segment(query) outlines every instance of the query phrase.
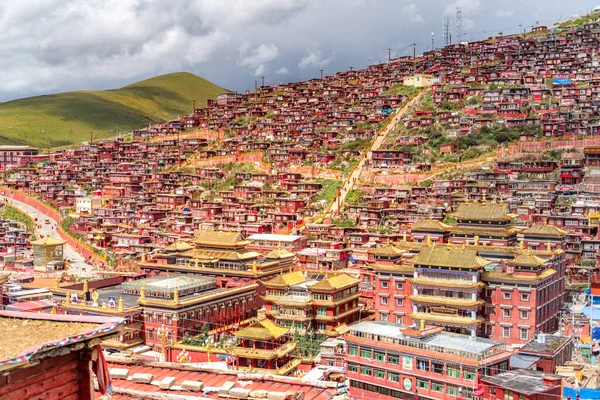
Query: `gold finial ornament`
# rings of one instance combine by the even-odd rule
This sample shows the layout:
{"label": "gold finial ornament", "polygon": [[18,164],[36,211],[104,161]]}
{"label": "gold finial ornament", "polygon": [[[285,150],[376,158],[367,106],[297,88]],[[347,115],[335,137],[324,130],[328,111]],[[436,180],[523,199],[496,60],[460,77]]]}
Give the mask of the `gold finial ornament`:
{"label": "gold finial ornament", "polygon": [[120,297],[118,303],[118,311],[121,311],[121,313],[124,309],[124,302],[122,298],[123,297]]}
{"label": "gold finial ornament", "polygon": [[89,287],[88,282],[87,280],[84,280],[83,285],[83,292],[85,293],[89,291]]}
{"label": "gold finial ornament", "polygon": [[144,299],[145,297],[145,288],[143,285],[140,290],[140,299]]}
{"label": "gold finial ornament", "polygon": [[552,249],[551,245],[550,240],[548,240],[546,245],[546,249],[549,253],[550,251],[551,253]]}
{"label": "gold finial ornament", "polygon": [[425,323],[423,319],[421,319],[420,322],[420,329],[421,331],[425,329]]}
{"label": "gold finial ornament", "polygon": [[178,290],[176,290],[174,291],[174,295],[173,299],[176,304],[179,303],[179,294]]}

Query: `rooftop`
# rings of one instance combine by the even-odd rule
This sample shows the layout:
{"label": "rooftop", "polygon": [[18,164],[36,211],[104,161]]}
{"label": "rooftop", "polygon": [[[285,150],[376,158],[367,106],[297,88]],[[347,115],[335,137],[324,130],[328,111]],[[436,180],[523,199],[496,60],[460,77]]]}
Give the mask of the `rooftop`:
{"label": "rooftop", "polygon": [[38,353],[43,351],[84,340],[113,331],[124,320],[113,318],[24,312],[18,311],[0,311],[0,335],[3,339],[0,345],[0,370],[7,364],[18,364],[29,359]]}
{"label": "rooftop", "polygon": [[511,220],[510,216],[508,216],[508,205],[504,204],[489,202],[483,203],[463,203],[459,205],[454,215],[455,218],[465,220],[499,221],[504,221]]}
{"label": "rooftop", "polygon": [[558,336],[543,334],[537,334],[535,338],[523,346],[519,351],[519,353],[524,354],[542,354],[551,355],[553,354],[564,345],[572,341],[571,337]]}
{"label": "rooftop", "polygon": [[413,261],[415,265],[422,265],[439,266],[459,268],[474,268],[478,269],[492,263],[479,255],[477,249],[471,248],[451,246],[433,246],[431,247],[423,247]]}
{"label": "rooftop", "polygon": [[440,353],[455,354],[463,355],[466,357],[477,359],[490,356],[506,349],[506,345],[501,342],[479,337],[474,338],[468,335],[459,334],[442,331],[433,333],[429,335],[417,337],[411,335],[407,335],[402,332],[405,326],[394,323],[375,321],[365,321],[350,327],[349,334],[353,336],[368,338],[379,341],[389,342],[390,341],[382,338],[389,338],[398,340],[398,344],[428,350],[436,351]]}
{"label": "rooftop", "polygon": [[260,240],[272,241],[287,242],[293,242],[297,240],[305,237],[306,236],[294,235],[272,234],[254,234],[247,237],[247,240],[255,241]]}
{"label": "rooftop", "polygon": [[198,288],[205,290],[216,288],[216,279],[211,277],[199,276],[181,275],[162,275],[154,277],[128,281],[121,284],[121,289],[139,290],[143,287],[145,288],[147,293],[153,292],[166,293],[173,293],[176,291],[180,291]]}
{"label": "rooftop", "polygon": [[[557,375],[550,375],[537,371],[523,369],[504,372],[494,376],[483,376],[482,379],[485,383],[490,383],[510,390],[519,393],[529,395],[546,392],[546,391],[557,388],[561,386],[561,377]],[[547,385],[544,381],[544,377],[549,377],[558,379],[558,384]]]}

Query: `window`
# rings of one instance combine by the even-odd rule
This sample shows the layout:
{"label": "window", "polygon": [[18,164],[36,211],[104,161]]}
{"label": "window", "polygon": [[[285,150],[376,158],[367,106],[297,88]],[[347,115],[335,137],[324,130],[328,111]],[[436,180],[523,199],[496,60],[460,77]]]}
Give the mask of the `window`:
{"label": "window", "polygon": [[429,362],[425,360],[421,360],[417,359],[417,369],[425,371],[429,371]]}
{"label": "window", "polygon": [[371,349],[361,349],[360,352],[360,356],[363,358],[372,358],[372,353]]}
{"label": "window", "polygon": [[527,397],[523,394],[519,393],[518,395],[518,399],[521,400],[525,400],[526,398]]}
{"label": "window", "polygon": [[504,400],[513,400],[513,392],[509,390],[504,390]]}
{"label": "window", "polygon": [[350,372],[357,373],[358,371],[358,365],[354,364],[348,364],[348,371]]}
{"label": "window", "polygon": [[360,369],[360,374],[370,376],[372,375],[372,369],[371,367],[361,366]]}
{"label": "window", "polygon": [[506,300],[510,300],[512,296],[511,292],[502,292],[502,298]]}
{"label": "window", "polygon": [[395,302],[397,307],[402,307],[404,304],[404,299],[402,298],[395,298]]}
{"label": "window", "polygon": [[400,291],[404,290],[404,283],[402,282],[396,282],[396,290],[399,290]]}
{"label": "window", "polygon": [[380,320],[383,322],[388,322],[388,313],[380,313]]}
{"label": "window", "polygon": [[384,371],[379,369],[375,369],[374,372],[374,378],[384,379],[385,377],[385,373]]}
{"label": "window", "polygon": [[358,356],[358,348],[354,346],[349,346],[348,349],[348,354],[354,356]]}
{"label": "window", "polygon": [[385,353],[381,352],[375,351],[374,355],[374,359],[377,361],[381,362],[385,362]]}
{"label": "window", "polygon": [[502,337],[505,338],[510,338],[510,327],[505,327],[507,326],[503,327],[502,328]]}
{"label": "window", "polygon": [[520,340],[528,340],[529,338],[528,331],[530,331],[526,328],[520,328]]}
{"label": "window", "polygon": [[324,316],[328,315],[327,314],[327,308],[325,307],[319,307],[317,310],[317,315]]}
{"label": "window", "polygon": [[527,310],[520,310],[520,318],[523,319],[527,320],[529,317],[529,311]]}
{"label": "window", "polygon": [[399,365],[399,356],[397,355],[389,354],[388,352],[388,363],[393,364]]}
{"label": "window", "polygon": [[458,397],[459,395],[459,388],[456,386],[447,385],[446,388],[446,393],[451,396],[455,396]]}
{"label": "window", "polygon": [[388,373],[388,381],[393,382],[399,382],[399,375],[395,373],[389,372]]}
{"label": "window", "polygon": [[447,375],[451,377],[458,378],[460,378],[460,369],[456,367],[450,366],[448,366],[447,369]]}
{"label": "window", "polygon": [[436,382],[432,382],[432,391],[443,393],[444,391],[444,384],[442,383]]}
{"label": "window", "polygon": [[507,308],[503,308],[505,309],[502,309],[503,318],[510,318],[511,316],[511,312],[512,310]]}
{"label": "window", "polygon": [[463,370],[463,379],[473,381],[475,380],[475,375],[476,375],[474,371]]}
{"label": "window", "polygon": [[418,388],[425,389],[429,389],[429,381],[418,378],[417,377],[416,383],[416,387]]}
{"label": "window", "polygon": [[439,374],[443,374],[444,370],[444,365],[439,363],[432,363],[432,372]]}
{"label": "window", "polygon": [[520,298],[521,296],[521,301],[529,301],[529,294],[527,293],[521,293]]}
{"label": "window", "polygon": [[383,305],[388,305],[388,298],[384,296],[380,296],[380,304]]}
{"label": "window", "polygon": [[384,280],[380,281],[380,287],[383,289],[387,289],[389,286],[389,282],[387,281],[382,281]]}

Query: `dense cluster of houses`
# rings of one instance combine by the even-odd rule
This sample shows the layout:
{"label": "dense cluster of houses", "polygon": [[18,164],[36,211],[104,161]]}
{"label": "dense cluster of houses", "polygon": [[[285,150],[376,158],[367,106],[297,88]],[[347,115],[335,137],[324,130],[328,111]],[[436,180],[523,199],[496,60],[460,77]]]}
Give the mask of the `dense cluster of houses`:
{"label": "dense cluster of houses", "polygon": [[[63,211],[65,227],[80,240],[116,255],[119,265],[132,267],[84,282],[56,282],[50,289],[59,303],[54,312],[78,315],[101,315],[126,319],[129,327],[103,343],[106,348],[136,351],[158,350],[164,362],[210,362],[213,353],[237,371],[278,375],[305,375],[317,362],[329,367],[343,366],[352,397],[391,399],[396,398],[532,398],[561,395],[561,377],[553,374],[572,357],[573,344],[586,330],[562,317],[570,283],[584,281],[594,274],[600,243],[600,145],[580,140],[596,134],[600,75],[596,72],[600,25],[594,22],[576,27],[536,28],[533,34],[506,36],[433,50],[418,58],[403,58],[310,81],[261,87],[250,93],[226,93],[184,118],[135,131],[130,141],[120,139],[86,143],[80,148],[51,152],[44,163],[14,169],[5,175],[4,185],[25,192]],[[357,181],[338,215],[322,215],[338,190],[337,181],[309,178],[287,167],[293,164],[338,164],[362,153],[387,117],[409,97],[398,85],[424,78],[432,84],[428,95],[368,160],[381,169],[414,165],[415,150],[437,140],[439,154],[459,151],[457,138],[480,135],[488,129],[523,128],[514,139],[536,142],[530,136],[579,140],[545,152],[505,154],[474,169],[449,168],[416,185],[376,185]],[[272,172],[231,165],[195,166],[185,161],[239,154],[255,150],[261,151]],[[0,223],[0,240],[18,247],[26,244],[10,223]],[[178,135],[198,127],[219,132],[216,141]],[[322,340],[320,360],[309,341]],[[160,141],[147,139],[166,134]]]}

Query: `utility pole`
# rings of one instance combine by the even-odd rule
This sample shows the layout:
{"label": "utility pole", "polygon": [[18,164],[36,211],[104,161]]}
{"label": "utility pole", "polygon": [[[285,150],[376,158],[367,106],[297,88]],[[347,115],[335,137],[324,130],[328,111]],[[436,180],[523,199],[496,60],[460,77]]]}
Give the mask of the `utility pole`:
{"label": "utility pole", "polygon": [[388,48],[388,62],[392,61],[391,60],[391,48]]}
{"label": "utility pole", "polygon": [[413,61],[416,62],[416,43],[414,43],[412,44],[413,48]]}
{"label": "utility pole", "polygon": [[434,32],[431,32],[431,51],[433,51],[435,49],[434,44]]}
{"label": "utility pole", "polygon": [[456,30],[458,38],[458,41],[459,45],[462,40],[463,34],[463,27],[462,8],[457,6],[456,11]]}
{"label": "utility pole", "polygon": [[323,77],[323,71],[325,70],[321,69],[320,72],[320,78],[322,81]]}
{"label": "utility pole", "polygon": [[262,82],[261,86],[264,87],[265,83],[264,84],[265,77],[263,76],[262,78],[261,76]]}

